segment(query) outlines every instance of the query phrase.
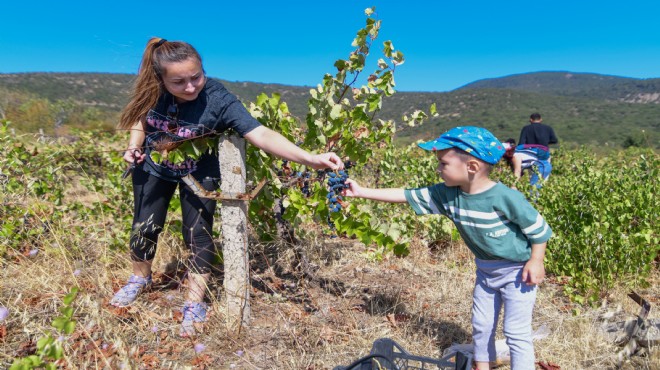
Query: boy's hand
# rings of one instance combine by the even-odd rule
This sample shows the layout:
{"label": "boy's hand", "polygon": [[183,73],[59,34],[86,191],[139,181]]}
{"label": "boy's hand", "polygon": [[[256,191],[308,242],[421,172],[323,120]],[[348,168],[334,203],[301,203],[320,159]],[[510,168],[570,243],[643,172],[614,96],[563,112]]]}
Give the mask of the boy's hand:
{"label": "boy's hand", "polygon": [[545,269],[543,264],[543,260],[534,259],[530,259],[525,265],[522,272],[522,280],[528,285],[535,285],[540,284],[544,280],[545,274]]}
{"label": "boy's hand", "polygon": [[348,187],[342,191],[342,195],[350,197],[360,197],[360,192],[362,188],[358,183],[353,180],[349,178],[350,179],[346,179],[345,184],[349,186]]}

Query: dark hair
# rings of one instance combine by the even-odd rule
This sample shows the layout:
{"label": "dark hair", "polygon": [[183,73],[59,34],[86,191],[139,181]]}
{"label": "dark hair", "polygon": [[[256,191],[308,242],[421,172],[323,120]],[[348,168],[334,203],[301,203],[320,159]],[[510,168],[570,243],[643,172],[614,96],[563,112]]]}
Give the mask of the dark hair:
{"label": "dark hair", "polygon": [[537,121],[541,119],[541,115],[538,113],[534,113],[530,115],[530,120],[535,121]]}
{"label": "dark hair", "polygon": [[201,66],[202,62],[201,57],[192,45],[179,41],[168,41],[164,39],[154,37],[149,40],[144,50],[138,73],[130,98],[129,102],[122,111],[118,127],[121,129],[126,129],[131,127],[137,122],[144,119],[149,110],[157,103],[159,96],[163,93],[162,74],[164,70],[163,64],[182,62],[191,58],[197,59]]}
{"label": "dark hair", "polygon": [[504,141],[507,143],[511,143],[509,144],[515,145],[516,143],[515,139],[513,138],[509,138]]}

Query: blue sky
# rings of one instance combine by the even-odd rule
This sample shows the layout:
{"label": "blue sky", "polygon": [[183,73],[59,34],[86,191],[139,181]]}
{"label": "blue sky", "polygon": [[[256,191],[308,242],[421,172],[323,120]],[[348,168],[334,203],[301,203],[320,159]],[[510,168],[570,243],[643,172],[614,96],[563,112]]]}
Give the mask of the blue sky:
{"label": "blue sky", "polygon": [[375,69],[383,40],[391,40],[396,48],[404,53],[407,62],[396,70],[397,89],[401,91],[449,91],[476,80],[537,71],[589,72],[637,78],[660,78],[660,28],[657,24],[660,1],[561,0],[511,1],[449,1],[441,0],[371,1],[355,0],[333,1],[168,1],[46,1],[12,0],[3,4],[0,28],[0,73],[31,72],[96,72],[135,73],[145,44],[151,36],[191,42],[202,55],[206,72],[209,76],[231,81],[248,81],[315,86],[325,73],[334,73],[333,61],[348,56],[355,33],[365,22],[364,9],[374,5],[382,26],[377,48],[368,60],[367,73]]}

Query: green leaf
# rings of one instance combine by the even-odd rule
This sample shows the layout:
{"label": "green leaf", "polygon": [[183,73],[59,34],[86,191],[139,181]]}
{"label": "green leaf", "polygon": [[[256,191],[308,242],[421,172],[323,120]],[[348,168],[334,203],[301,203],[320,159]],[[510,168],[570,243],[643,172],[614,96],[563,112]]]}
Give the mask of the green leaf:
{"label": "green leaf", "polygon": [[53,358],[57,360],[58,359],[60,359],[64,357],[63,354],[63,349],[61,344],[59,342],[55,347]]}
{"label": "green leaf", "polygon": [[342,108],[343,107],[339,104],[337,104],[333,106],[330,113],[330,118],[333,120],[335,120],[341,116]]}
{"label": "green leaf", "polygon": [[75,329],[76,321],[75,320],[67,322],[63,330],[65,334],[71,334],[73,333]]}
{"label": "green leaf", "polygon": [[383,42],[383,53],[386,57],[391,58],[392,56],[393,47],[392,42],[388,40],[388,41]]}
{"label": "green leaf", "polygon": [[385,69],[389,67],[389,66],[385,60],[381,58],[382,59],[379,59],[377,64],[380,69]]}
{"label": "green leaf", "polygon": [[290,202],[294,203],[298,203],[302,199],[301,197],[301,193],[293,191],[289,193],[289,196]]}
{"label": "green leaf", "polygon": [[197,146],[194,140],[188,142],[189,144],[189,150],[187,150],[187,153],[189,157],[196,159],[198,159],[202,152]]}
{"label": "green leaf", "polygon": [[395,224],[394,224],[388,229],[387,234],[390,237],[394,240],[398,240],[400,238],[401,234],[401,230],[399,225]]}
{"label": "green leaf", "polygon": [[150,156],[153,162],[156,163],[161,163],[162,161],[162,156],[160,152],[155,151],[151,151]]}
{"label": "green leaf", "polygon": [[256,103],[259,106],[264,106],[267,101],[268,101],[268,96],[264,93],[262,93],[257,96]]}
{"label": "green leaf", "polygon": [[66,325],[69,321],[67,318],[63,317],[58,317],[53,320],[52,325],[54,327],[60,331],[63,331]]}
{"label": "green leaf", "polygon": [[409,248],[408,248],[407,244],[403,243],[399,243],[394,246],[393,249],[394,254],[398,256],[405,256],[409,254],[410,252]]}
{"label": "green leaf", "polygon": [[73,313],[73,307],[68,306],[64,306],[59,308],[60,311],[64,316],[65,317],[69,319],[72,317]]}
{"label": "green leaf", "polygon": [[403,53],[399,51],[396,51],[392,53],[392,55],[393,63],[398,66],[404,64],[405,60]]}
{"label": "green leaf", "polygon": [[382,99],[381,95],[375,94],[368,97],[367,100],[369,111],[373,112],[381,108],[382,104]]}
{"label": "green leaf", "polygon": [[42,351],[46,346],[51,344],[54,342],[54,338],[53,338],[49,335],[42,337],[37,341],[37,349],[40,351]]}
{"label": "green leaf", "polygon": [[27,357],[27,360],[28,358],[30,364],[35,367],[41,366],[45,363],[44,362],[42,359],[35,355],[32,355]]}
{"label": "green leaf", "polygon": [[272,98],[269,99],[269,103],[272,109],[277,109],[278,106],[281,98],[281,95],[278,93],[274,92],[273,94],[272,92]]}

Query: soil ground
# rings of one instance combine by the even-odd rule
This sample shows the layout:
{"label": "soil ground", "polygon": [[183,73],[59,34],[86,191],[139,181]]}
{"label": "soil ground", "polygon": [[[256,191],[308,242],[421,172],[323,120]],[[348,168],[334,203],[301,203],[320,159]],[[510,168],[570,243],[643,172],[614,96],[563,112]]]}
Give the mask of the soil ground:
{"label": "soil ground", "polygon": [[[35,353],[37,339],[54,330],[49,325],[61,304],[61,299],[71,286],[78,285],[82,290],[75,302],[76,331],[72,335],[59,338],[63,343],[66,358],[58,364],[67,369],[97,368],[168,369],[294,369],[317,370],[344,366],[368,354],[374,341],[380,338],[391,338],[412,354],[438,359],[453,343],[466,344],[470,342],[470,314],[474,264],[467,248],[460,243],[427,246],[420,242],[412,243],[410,255],[404,258],[390,257],[376,263],[365,257],[365,246],[351,240],[335,239],[309,241],[299,252],[287,245],[253,243],[251,247],[251,324],[238,332],[228,331],[221,270],[215,272],[209,290],[210,316],[200,335],[190,339],[179,338],[177,334],[181,318],[183,262],[186,258],[177,238],[165,232],[155,263],[154,287],[129,308],[117,309],[107,305],[109,299],[130,273],[129,262],[124,253],[109,251],[90,241],[83,258],[70,259],[65,251],[56,247],[33,255],[17,254],[2,265],[0,304],[8,308],[11,314],[0,326],[0,367],[7,367],[13,359]],[[565,279],[548,275],[538,295],[533,328],[547,334],[534,342],[539,369],[616,369],[620,349],[603,329],[603,325],[633,318],[640,310],[623,289],[613,289],[598,308],[578,306],[568,300],[562,290]],[[654,346],[622,362],[622,369],[660,369],[660,356]],[[658,319],[656,307],[660,302],[658,271],[654,271],[650,288],[637,291],[652,304],[650,318]],[[311,264],[301,268],[301,252]],[[504,360],[501,369],[510,369]],[[497,339],[503,339],[500,329]]]}

